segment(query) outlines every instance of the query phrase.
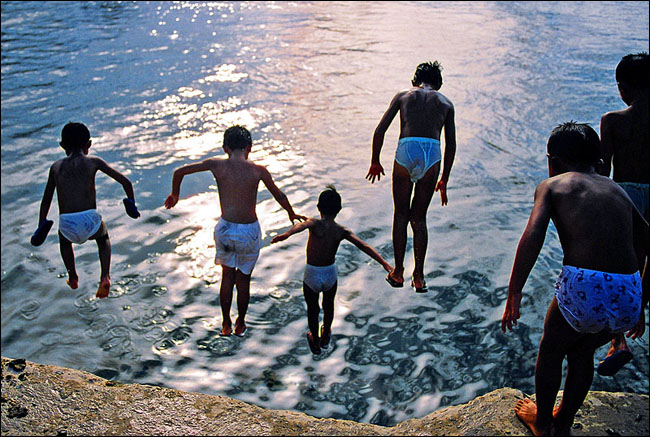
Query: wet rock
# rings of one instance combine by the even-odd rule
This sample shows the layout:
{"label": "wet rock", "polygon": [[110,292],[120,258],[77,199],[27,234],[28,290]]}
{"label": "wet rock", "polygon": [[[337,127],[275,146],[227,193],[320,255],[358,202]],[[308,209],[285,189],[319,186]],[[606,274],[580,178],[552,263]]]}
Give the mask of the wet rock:
{"label": "wet rock", "polygon": [[23,406],[19,405],[13,405],[8,409],[7,414],[6,412],[8,418],[19,418],[27,416],[28,412],[27,408]]}
{"label": "wet rock", "polygon": [[25,368],[26,366],[26,360],[24,359],[14,359],[16,360],[12,360],[8,363],[8,367],[13,370],[18,372],[22,372]]}

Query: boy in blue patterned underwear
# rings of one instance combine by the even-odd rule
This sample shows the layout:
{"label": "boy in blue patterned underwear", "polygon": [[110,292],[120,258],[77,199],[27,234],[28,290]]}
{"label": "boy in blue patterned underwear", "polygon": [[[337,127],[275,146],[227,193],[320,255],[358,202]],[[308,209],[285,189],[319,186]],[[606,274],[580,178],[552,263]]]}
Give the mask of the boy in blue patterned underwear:
{"label": "boy in blue patterned underwear", "polygon": [[[510,279],[508,297],[501,325],[503,333],[517,324],[523,288],[543,245],[549,221],[553,220],[558,232],[564,255],[562,271],[555,285],[555,295],[547,312],[539,348],[535,373],[536,403],[529,399],[519,400],[515,407],[515,414],[537,435],[569,435],[575,415],[582,404],[592,383],[594,353],[597,348],[611,341],[614,336],[625,331],[634,339],[642,335],[645,329],[644,309],[648,302],[648,274],[644,272],[643,283],[639,274],[647,254],[648,225],[620,186],[595,171],[599,156],[599,139],[595,131],[587,125],[570,122],[559,126],[552,132],[547,145],[549,177],[538,185],[530,218],[518,245]],[[559,408],[553,409],[562,378],[562,366],[565,356],[568,363],[563,396]]]}
{"label": "boy in blue patterned underwear", "polygon": [[[628,107],[622,110],[608,112],[601,117],[601,154],[604,164],[598,172],[607,177],[613,167],[612,178],[625,190],[646,220],[650,221],[650,210],[649,206],[650,160],[649,118],[648,105],[650,82],[650,56],[646,53],[624,55],[617,66],[615,74],[620,97]],[[619,335],[613,340],[607,355],[597,368],[598,373],[605,376],[612,376],[633,358],[623,335]]]}
{"label": "boy in blue patterned underwear", "polygon": [[[455,156],[456,147],[454,109],[452,102],[438,91],[442,85],[441,67],[437,61],[423,63],[418,66],[411,82],[412,88],[398,92],[394,97],[375,130],[372,142],[372,153],[371,164],[366,178],[373,184],[375,179],[380,180],[384,172],[379,160],[385,133],[396,115],[400,112],[400,136],[395,156],[392,175],[394,210],[392,239],[394,249],[395,269],[387,275],[386,280],[392,287],[403,287],[404,279],[404,260],[407,238],[407,229],[409,222],[413,231],[413,244],[415,263],[411,284],[417,292],[427,292],[427,287],[424,278],[424,264],[428,241],[428,233],[426,215],[434,191],[440,191],[442,206],[447,204],[446,188]],[[443,128],[445,133],[445,143],[444,164],[440,180],[438,180],[441,158],[440,139]]]}

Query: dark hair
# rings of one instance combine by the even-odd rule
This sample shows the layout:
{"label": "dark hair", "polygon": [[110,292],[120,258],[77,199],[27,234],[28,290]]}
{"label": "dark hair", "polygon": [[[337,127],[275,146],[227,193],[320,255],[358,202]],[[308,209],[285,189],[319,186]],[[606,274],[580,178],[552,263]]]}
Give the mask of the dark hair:
{"label": "dark hair", "polygon": [[237,125],[229,128],[225,131],[224,135],[224,139],[223,146],[228,148],[232,150],[241,149],[245,149],[252,145],[252,141],[250,132],[246,128],[242,126]]}
{"label": "dark hair", "polygon": [[61,134],[61,146],[67,151],[71,151],[75,149],[82,149],[86,147],[90,138],[90,134],[88,128],[83,123],[75,122],[68,122],[63,128]]}
{"label": "dark hair", "polygon": [[418,86],[423,83],[427,83],[433,86],[436,91],[442,86],[442,77],[441,75],[442,67],[437,60],[433,62],[425,62],[418,65],[414,74],[412,81],[411,81],[413,86]]}
{"label": "dark hair", "polygon": [[646,89],[650,87],[650,78],[649,57],[648,53],[643,52],[636,54],[629,54],[623,57],[616,68],[616,81],[627,85],[637,89]]}
{"label": "dark hair", "polygon": [[324,191],[320,193],[318,202],[317,207],[322,214],[329,215],[336,215],[342,209],[341,202],[341,197],[333,185],[328,185]]}
{"label": "dark hair", "polygon": [[570,121],[559,125],[552,131],[547,144],[547,151],[551,157],[557,157],[568,163],[575,163],[594,164],[598,162],[600,158],[600,140],[598,135],[592,127],[587,124]]}

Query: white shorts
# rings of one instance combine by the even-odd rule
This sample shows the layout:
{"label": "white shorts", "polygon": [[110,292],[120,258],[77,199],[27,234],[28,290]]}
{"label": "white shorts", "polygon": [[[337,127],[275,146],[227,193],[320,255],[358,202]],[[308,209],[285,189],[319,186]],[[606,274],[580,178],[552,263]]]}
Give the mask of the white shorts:
{"label": "white shorts", "polygon": [[408,170],[412,183],[417,183],[426,173],[432,166],[441,161],[441,154],[440,141],[436,139],[421,137],[407,137],[399,139],[395,157],[396,162]]}
{"label": "white shorts", "polygon": [[328,266],[313,266],[306,263],[304,274],[303,282],[312,290],[317,293],[331,289],[337,283],[337,274],[336,263]]}
{"label": "white shorts", "polygon": [[82,244],[95,234],[100,228],[102,223],[102,219],[95,209],[90,209],[85,211],[73,213],[65,213],[59,215],[59,232],[68,240],[73,243]]}
{"label": "white shorts", "polygon": [[216,248],[215,263],[238,269],[243,273],[247,275],[251,274],[258,258],[261,245],[261,229],[258,221],[246,224],[229,222],[221,217],[215,227],[214,235]]}

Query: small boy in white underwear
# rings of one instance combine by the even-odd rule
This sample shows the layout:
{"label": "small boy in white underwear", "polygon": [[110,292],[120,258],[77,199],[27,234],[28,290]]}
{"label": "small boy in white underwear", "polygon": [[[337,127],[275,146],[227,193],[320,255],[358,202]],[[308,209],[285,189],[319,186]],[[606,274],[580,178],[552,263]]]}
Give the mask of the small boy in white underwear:
{"label": "small boy in white underwear", "polygon": [[[330,186],[320,194],[317,206],[321,215],[320,219],[310,218],[303,222],[295,224],[292,228],[272,239],[272,244],[286,239],[290,236],[308,229],[309,233],[306,252],[307,258],[303,281],[303,293],[307,306],[308,326],[307,339],[312,353],[320,354],[322,348],[328,348],[331,336],[331,327],[334,315],[334,301],[337,289],[337,271],[335,261],[335,256],[341,241],[347,240],[381,264],[387,272],[392,271],[392,266],[373,248],[363,241],[348,229],[335,222],[336,216],[341,209],[341,197],[333,186]],[[320,335],[318,330],[320,309],[319,304],[319,295],[322,291],[323,323],[320,330]]]}
{"label": "small boy in white underwear", "polygon": [[59,238],[61,255],[68,274],[67,284],[73,289],[77,289],[79,280],[76,268],[72,243],[81,244],[90,239],[97,242],[101,269],[99,286],[95,296],[101,299],[108,296],[110,289],[110,269],[111,245],[106,225],[96,210],[96,199],[95,178],[97,171],[101,171],[122,185],[129,201],[137,211],[132,183],[128,178],[98,157],[87,155],[92,144],[87,127],[81,123],[72,122],[65,125],[62,130],[60,146],[65,150],[67,157],[56,161],[51,167],[40,207],[39,225],[46,220],[55,190],[57,194],[59,210]]}
{"label": "small boy in white underwear", "polygon": [[243,336],[247,330],[245,318],[250,298],[250,282],[252,271],[258,258],[261,245],[261,231],[256,212],[257,194],[259,182],[262,181],[274,198],[287,212],[292,223],[296,220],[304,220],[305,217],[295,214],[286,195],[277,187],[267,169],[248,160],[252,145],[251,135],[245,127],[233,126],[225,130],[223,147],[229,158],[225,159],[211,158],[198,163],[186,165],[175,170],[172,182],[172,191],[165,201],[165,208],[171,208],[178,203],[181,183],[185,175],[205,171],[211,171],[217,183],[221,212],[214,234],[216,249],[215,263],[222,266],[222,280],[220,288],[220,302],[223,320],[221,334],[229,335],[233,332],[230,314],[234,286],[237,286],[237,300],[238,316],[235,323],[234,335]]}
{"label": "small boy in white underwear", "polygon": [[[547,144],[549,177],[538,185],[530,218],[518,245],[510,279],[508,297],[501,324],[503,333],[518,323],[523,287],[543,245],[549,221],[554,220],[564,253],[563,269],[555,285],[555,295],[547,312],[539,348],[535,373],[536,403],[529,399],[519,400],[515,407],[515,414],[537,435],[569,435],[575,415],[582,404],[592,383],[595,350],[610,341],[615,335],[628,331],[627,335],[636,338],[642,336],[645,329],[644,307],[648,304],[648,274],[640,276],[647,250],[648,225],[623,189],[607,177],[598,174],[595,169],[599,160],[599,139],[595,131],[587,125],[570,122],[559,126],[552,131]],[[553,409],[562,378],[562,363],[566,356],[568,364],[563,396],[559,408]]]}
{"label": "small boy in white underwear", "polygon": [[[624,55],[616,68],[615,76],[620,96],[628,108],[605,113],[601,119],[601,154],[604,164],[599,171],[603,176],[609,176],[612,168],[612,177],[628,194],[646,221],[650,220],[650,188],[650,157],[649,118],[650,56],[646,53]],[[612,376],[632,359],[632,354],[627,345],[623,335],[619,335],[613,340],[606,358],[600,364],[597,369],[598,373],[605,376]]]}
{"label": "small boy in white underwear", "polygon": [[[450,100],[438,91],[442,85],[441,68],[437,61],[423,63],[418,66],[412,80],[412,88],[398,92],[394,97],[375,130],[372,142],[372,155],[370,168],[366,177],[373,184],[376,177],[378,181],[385,172],[379,161],[385,134],[396,114],[400,112],[400,136],[395,156],[392,175],[394,210],[392,237],[395,261],[395,269],[387,275],[386,279],[392,287],[403,287],[404,279],[404,260],[407,238],[407,229],[409,222],[413,231],[413,240],[415,264],[411,284],[417,292],[427,292],[427,287],[424,278],[424,264],[428,242],[428,233],[426,216],[429,205],[435,191],[440,191],[442,206],[448,203],[446,189],[455,155],[456,146],[454,112],[454,106]],[[445,132],[445,143],[444,164],[440,180],[438,180],[441,159],[440,138],[443,127]]]}

